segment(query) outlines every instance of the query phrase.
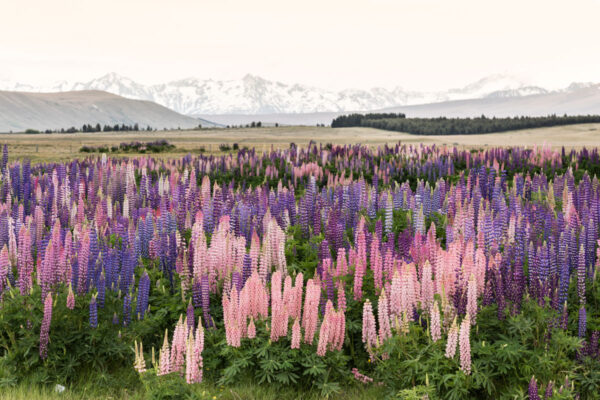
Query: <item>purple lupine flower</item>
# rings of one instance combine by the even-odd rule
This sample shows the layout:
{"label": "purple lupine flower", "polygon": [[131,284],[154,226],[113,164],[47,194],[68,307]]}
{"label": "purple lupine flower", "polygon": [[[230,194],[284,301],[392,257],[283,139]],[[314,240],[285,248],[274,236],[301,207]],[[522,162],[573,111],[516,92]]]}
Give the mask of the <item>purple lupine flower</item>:
{"label": "purple lupine flower", "polygon": [[139,281],[138,288],[138,292],[136,314],[141,321],[144,317],[145,313],[148,308],[148,304],[150,287],[150,279],[146,270]]}
{"label": "purple lupine flower", "polygon": [[581,245],[578,257],[577,272],[577,283],[578,293],[580,304],[585,304],[585,283],[586,275],[585,252],[584,247],[585,246]]}
{"label": "purple lupine flower", "polygon": [[124,298],[123,305],[123,325],[128,327],[131,323],[131,296],[130,292],[127,292]]}
{"label": "purple lupine flower", "polygon": [[212,319],[210,316],[210,291],[208,275],[202,275],[201,282],[202,305],[204,320],[206,327],[212,327]]}
{"label": "purple lupine flower", "polygon": [[578,336],[581,338],[585,338],[586,334],[586,324],[587,326],[586,319],[587,319],[585,306],[581,306],[579,310],[579,315],[578,332]]}
{"label": "purple lupine flower", "polygon": [[98,324],[98,313],[97,308],[96,295],[93,295],[90,302],[89,307],[89,323],[90,327],[94,329],[97,328]]}
{"label": "purple lupine flower", "polygon": [[195,320],[194,307],[191,301],[191,299],[188,304],[186,315],[187,317],[188,332],[194,332],[195,324]]}

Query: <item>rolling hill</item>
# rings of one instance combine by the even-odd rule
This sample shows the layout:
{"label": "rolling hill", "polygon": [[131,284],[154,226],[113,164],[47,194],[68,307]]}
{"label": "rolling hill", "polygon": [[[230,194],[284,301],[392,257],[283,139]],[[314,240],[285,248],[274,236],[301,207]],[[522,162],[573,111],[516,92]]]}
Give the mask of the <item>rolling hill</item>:
{"label": "rolling hill", "polygon": [[16,132],[28,129],[44,130],[48,129],[55,130],[74,126],[79,128],[84,124],[94,124],[107,125],[121,124],[132,125],[136,123],[143,128],[148,126],[158,129],[194,128],[200,124],[207,127],[218,126],[214,123],[201,119],[182,115],[165,107],[149,101],[133,100],[102,91],[87,90],[53,93],[37,93],[0,91],[0,132]]}

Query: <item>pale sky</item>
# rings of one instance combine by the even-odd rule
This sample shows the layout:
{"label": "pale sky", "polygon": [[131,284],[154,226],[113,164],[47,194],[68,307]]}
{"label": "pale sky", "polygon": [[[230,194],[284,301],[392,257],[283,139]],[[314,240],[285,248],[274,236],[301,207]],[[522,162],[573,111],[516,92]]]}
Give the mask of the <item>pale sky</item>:
{"label": "pale sky", "polygon": [[510,73],[546,87],[562,87],[574,81],[600,81],[600,0],[304,0],[300,1],[272,0],[0,0],[0,78],[33,84],[46,84],[58,80],[85,81],[113,71],[143,83],[156,83],[189,77],[223,79],[237,79],[248,73],[289,83],[301,83],[333,89],[401,86],[417,90],[438,90],[461,86],[493,73]]}

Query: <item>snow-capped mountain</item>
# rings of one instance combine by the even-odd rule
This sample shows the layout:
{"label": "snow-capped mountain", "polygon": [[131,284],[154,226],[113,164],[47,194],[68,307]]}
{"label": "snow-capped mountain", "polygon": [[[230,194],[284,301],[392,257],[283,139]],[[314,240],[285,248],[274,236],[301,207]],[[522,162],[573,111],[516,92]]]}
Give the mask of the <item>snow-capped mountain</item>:
{"label": "snow-capped mountain", "polygon": [[[461,88],[457,88],[436,92],[409,91],[399,87],[391,89],[373,88],[368,90],[352,89],[333,91],[300,84],[287,84],[269,80],[249,74],[238,80],[202,80],[191,78],[153,85],[145,85],[114,73],[110,73],[88,82],[80,82],[72,84],[62,81],[47,87],[35,87],[23,84],[0,81],[0,89],[15,91],[42,92],[54,92],[76,90],[101,90],[129,98],[153,101],[180,113],[188,115],[245,114],[267,114],[366,111],[392,107],[470,99],[519,97],[535,94],[543,94],[551,92],[510,75],[500,74],[486,77]],[[575,83],[562,91],[568,91],[590,84],[586,83]]]}

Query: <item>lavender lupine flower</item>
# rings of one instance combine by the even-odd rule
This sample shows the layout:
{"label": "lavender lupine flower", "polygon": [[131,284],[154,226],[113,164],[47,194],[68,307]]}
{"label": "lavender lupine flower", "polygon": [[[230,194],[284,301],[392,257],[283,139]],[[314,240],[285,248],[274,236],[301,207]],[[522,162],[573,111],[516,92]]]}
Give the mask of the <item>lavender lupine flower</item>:
{"label": "lavender lupine flower", "polygon": [[41,327],[40,334],[40,341],[39,352],[41,359],[46,359],[48,354],[49,331],[52,317],[52,297],[51,293],[48,293],[45,300],[44,305],[44,314]]}
{"label": "lavender lupine flower", "polygon": [[94,329],[97,328],[98,324],[98,313],[97,308],[96,295],[93,295],[90,302],[89,307],[89,323],[90,327]]}

